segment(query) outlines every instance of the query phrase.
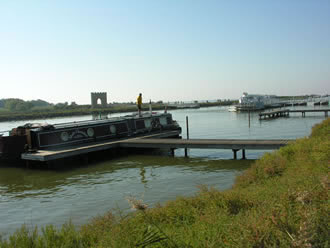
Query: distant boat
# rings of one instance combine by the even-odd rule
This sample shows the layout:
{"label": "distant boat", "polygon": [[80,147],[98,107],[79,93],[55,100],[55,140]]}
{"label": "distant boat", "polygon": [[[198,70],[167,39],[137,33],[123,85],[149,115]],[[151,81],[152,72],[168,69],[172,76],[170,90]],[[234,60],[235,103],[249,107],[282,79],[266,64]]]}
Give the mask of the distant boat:
{"label": "distant boat", "polygon": [[276,95],[270,95],[250,94],[244,92],[242,96],[239,98],[239,102],[237,105],[233,105],[228,108],[228,111],[256,111],[266,109],[266,108],[279,107],[282,105]]}
{"label": "distant boat", "polygon": [[178,109],[195,109],[200,108],[200,104],[196,103],[180,103],[182,104],[178,104],[170,105]]}
{"label": "distant boat", "polygon": [[319,104],[323,105],[329,105],[329,101],[324,101]]}
{"label": "distant boat", "polygon": [[232,112],[236,112],[237,110],[235,105],[232,105],[228,107],[228,111]]}

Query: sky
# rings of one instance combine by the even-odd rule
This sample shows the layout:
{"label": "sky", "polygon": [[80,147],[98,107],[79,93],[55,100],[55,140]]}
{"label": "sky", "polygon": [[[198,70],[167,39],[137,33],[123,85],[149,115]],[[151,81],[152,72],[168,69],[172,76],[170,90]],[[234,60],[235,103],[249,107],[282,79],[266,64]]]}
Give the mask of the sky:
{"label": "sky", "polygon": [[138,94],[142,92],[144,101],[181,101],[227,99],[238,99],[244,91],[253,94],[295,95],[316,94],[330,94],[330,0],[163,0],[69,0],[46,1],[42,0],[0,0],[0,98],[19,98],[25,100],[41,99],[53,103],[65,102],[83,104],[91,104],[90,92],[107,92],[108,102],[135,102]]}

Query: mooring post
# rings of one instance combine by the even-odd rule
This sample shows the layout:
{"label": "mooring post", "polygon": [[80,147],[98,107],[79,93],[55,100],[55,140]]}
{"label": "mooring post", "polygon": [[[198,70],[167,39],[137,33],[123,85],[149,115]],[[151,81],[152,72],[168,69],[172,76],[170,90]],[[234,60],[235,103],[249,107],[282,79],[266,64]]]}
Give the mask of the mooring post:
{"label": "mooring post", "polygon": [[250,129],[250,109],[248,112],[248,116],[249,126]]}
{"label": "mooring post", "polygon": [[175,149],[173,148],[169,149],[171,150],[171,156],[173,156],[174,158],[175,154]]}
{"label": "mooring post", "polygon": [[242,159],[245,160],[246,159],[245,150],[246,149],[242,149]]}
{"label": "mooring post", "polygon": [[[186,116],[186,123],[187,137],[187,141],[189,138],[189,127],[188,116]],[[187,148],[185,148],[185,157],[188,157]]]}

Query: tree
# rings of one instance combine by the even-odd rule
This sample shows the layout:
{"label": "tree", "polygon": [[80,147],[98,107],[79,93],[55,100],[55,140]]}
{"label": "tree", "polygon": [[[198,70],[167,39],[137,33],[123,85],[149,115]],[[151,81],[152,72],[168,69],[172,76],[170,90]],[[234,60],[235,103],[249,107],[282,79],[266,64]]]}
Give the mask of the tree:
{"label": "tree", "polygon": [[32,107],[46,107],[52,105],[46,101],[39,99],[37,100],[28,101],[32,104]]}

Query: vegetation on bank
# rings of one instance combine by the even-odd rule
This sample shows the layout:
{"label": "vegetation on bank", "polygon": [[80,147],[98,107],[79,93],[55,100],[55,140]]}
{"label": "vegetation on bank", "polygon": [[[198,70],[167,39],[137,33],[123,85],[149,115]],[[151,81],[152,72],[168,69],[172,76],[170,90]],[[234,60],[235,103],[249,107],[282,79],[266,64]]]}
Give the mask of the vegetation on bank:
{"label": "vegetation on bank", "polygon": [[40,231],[29,231],[24,227],[6,240],[0,241],[0,248],[15,247],[329,247],[329,200],[328,196],[329,186],[328,169],[330,158],[330,117],[322,123],[315,126],[309,138],[303,138],[277,151],[265,155],[240,176],[238,176],[232,189],[223,192],[202,186],[199,193],[193,197],[180,197],[161,206],[150,209],[140,201],[133,199],[128,199],[137,211],[131,214],[115,216],[110,212],[104,216],[98,217],[78,230],[70,223],[65,225],[59,230],[50,225]]}
{"label": "vegetation on bank", "polygon": [[[78,105],[73,102],[70,104],[66,103],[51,104],[42,100],[24,101],[20,99],[0,99],[0,121],[28,120],[37,119],[46,119],[56,117],[91,115],[105,115],[115,113],[133,112],[137,110],[136,104],[132,102],[130,103],[118,103],[108,104],[108,107],[104,108],[92,108],[91,105]],[[208,102],[199,103],[200,107],[221,106],[225,106],[233,104],[235,102],[227,99],[226,101]],[[152,109],[154,110],[177,109],[176,105],[168,105],[160,101],[158,102],[152,102]],[[143,111],[149,111],[149,104],[143,104],[142,107]]]}

